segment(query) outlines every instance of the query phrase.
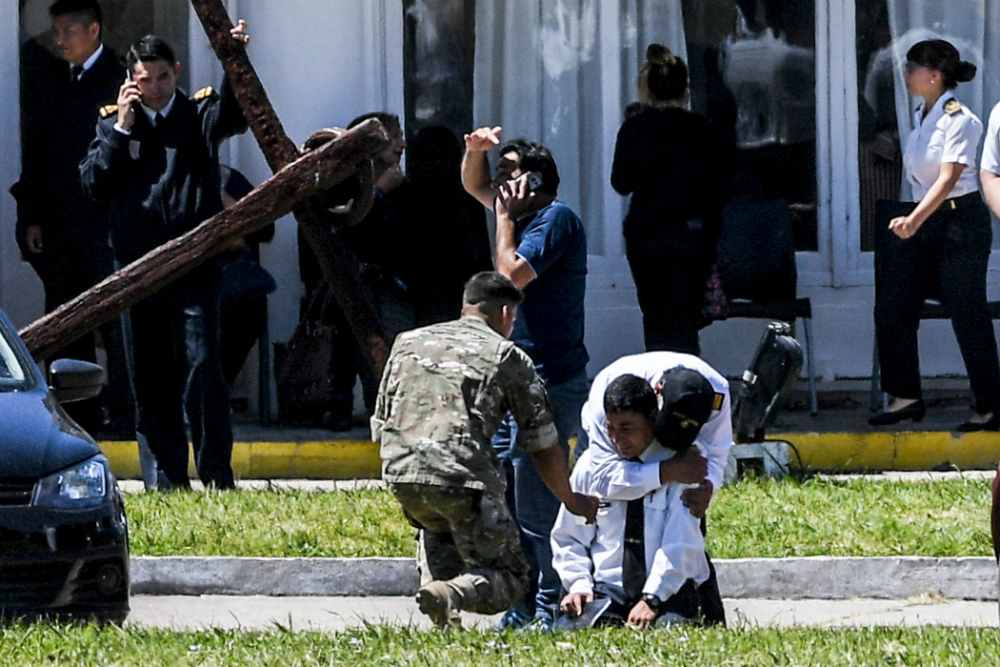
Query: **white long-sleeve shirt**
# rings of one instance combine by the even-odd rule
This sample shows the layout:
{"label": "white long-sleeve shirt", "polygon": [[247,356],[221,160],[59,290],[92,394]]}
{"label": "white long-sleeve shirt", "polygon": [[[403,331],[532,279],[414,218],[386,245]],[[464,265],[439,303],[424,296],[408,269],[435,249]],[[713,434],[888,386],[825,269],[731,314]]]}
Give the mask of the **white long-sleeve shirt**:
{"label": "white long-sleeve shirt", "polygon": [[[684,506],[679,496],[686,485],[670,484],[658,488],[644,498],[644,541],[647,578],[642,591],[665,600],[677,592],[689,577],[699,585],[709,577],[709,570],[699,523]],[[563,505],[558,513],[551,536],[553,565],[568,593],[592,593],[596,581],[621,587],[627,501],[602,499],[596,524],[582,525]],[[595,495],[591,455],[594,450],[588,450],[580,458],[571,477],[571,487],[578,492]],[[654,447],[664,450],[655,442],[640,458],[655,457]]]}
{"label": "white long-sleeve shirt", "polygon": [[646,495],[661,487],[658,461],[671,457],[675,453],[655,442],[643,457],[645,463],[634,463],[623,460],[617,453],[608,437],[604,407],[604,395],[608,385],[621,375],[630,374],[646,379],[653,386],[665,371],[677,367],[687,368],[700,373],[708,380],[717,394],[717,406],[695,439],[695,444],[708,461],[707,479],[713,484],[713,494],[722,486],[724,471],[732,443],[731,405],[728,381],[712,367],[701,359],[692,355],[672,352],[649,352],[622,357],[610,364],[595,377],[581,415],[582,424],[590,443],[593,491],[598,497],[611,500],[629,500]]}

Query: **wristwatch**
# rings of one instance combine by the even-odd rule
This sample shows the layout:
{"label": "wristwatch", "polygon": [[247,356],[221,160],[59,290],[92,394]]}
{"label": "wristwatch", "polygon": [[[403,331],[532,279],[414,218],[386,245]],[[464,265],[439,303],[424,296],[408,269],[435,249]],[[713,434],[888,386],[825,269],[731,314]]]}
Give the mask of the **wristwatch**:
{"label": "wristwatch", "polygon": [[660,598],[655,595],[646,593],[641,597],[642,601],[646,603],[653,611],[658,611],[661,606],[662,606],[663,602]]}

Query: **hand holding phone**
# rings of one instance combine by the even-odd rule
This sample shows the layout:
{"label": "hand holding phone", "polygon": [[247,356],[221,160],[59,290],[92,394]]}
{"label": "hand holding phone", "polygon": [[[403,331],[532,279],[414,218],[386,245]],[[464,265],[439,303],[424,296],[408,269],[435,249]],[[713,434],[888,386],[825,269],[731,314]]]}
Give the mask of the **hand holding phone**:
{"label": "hand holding phone", "polygon": [[130,132],[134,119],[134,112],[133,105],[137,102],[141,102],[142,97],[137,84],[132,80],[131,71],[129,71],[125,81],[120,88],[117,101],[118,109],[118,115],[116,125],[126,132]]}
{"label": "hand holding phone", "polygon": [[537,172],[531,171],[524,174],[529,192],[535,192],[542,184],[542,176]]}

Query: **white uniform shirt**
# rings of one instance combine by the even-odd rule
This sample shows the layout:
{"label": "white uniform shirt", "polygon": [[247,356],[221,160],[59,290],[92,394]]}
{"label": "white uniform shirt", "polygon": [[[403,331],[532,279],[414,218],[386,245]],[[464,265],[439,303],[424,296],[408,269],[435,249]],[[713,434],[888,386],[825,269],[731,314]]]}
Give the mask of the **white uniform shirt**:
{"label": "white uniform shirt", "polygon": [[608,385],[619,376],[629,374],[644,378],[653,386],[665,371],[677,367],[681,367],[697,371],[707,379],[721,399],[695,440],[695,445],[708,460],[708,479],[713,485],[713,492],[721,488],[733,435],[728,381],[711,366],[698,357],[681,353],[659,351],[622,357],[605,368],[595,377],[581,415],[582,425],[589,439],[593,481],[596,494],[603,499],[626,500],[641,497],[661,487],[658,461],[673,455],[673,451],[655,443],[652,448],[660,454],[643,458],[654,459],[658,462],[636,463],[623,460],[615,450],[608,435],[604,410],[604,395]]}
{"label": "white uniform shirt", "polygon": [[[707,580],[709,571],[700,524],[683,505],[680,496],[685,486],[680,484],[667,484],[644,497],[644,541],[647,578],[642,591],[664,600],[674,595],[689,578],[700,584]],[[551,535],[553,566],[568,593],[593,593],[594,582],[623,586],[622,570],[627,501],[604,499],[598,511],[596,524],[584,525],[562,505],[557,516]],[[581,456],[570,479],[573,490],[582,493],[596,495],[592,477],[593,468],[591,458],[595,450],[589,450]],[[654,448],[665,451],[655,442],[640,458],[644,459]]]}
{"label": "white uniform shirt", "polygon": [[987,171],[1000,175],[1000,103],[998,103],[990,113],[981,162],[981,169]]}
{"label": "white uniform shirt", "polygon": [[977,148],[983,130],[981,121],[968,109],[963,106],[957,111],[950,114],[945,111],[944,106],[955,97],[946,91],[936,102],[925,118],[922,118],[924,104],[918,107],[914,120],[914,128],[909,137],[904,152],[904,169],[912,188],[913,201],[919,202],[938,178],[943,163],[958,163],[966,166],[948,198],[956,198],[979,191],[978,176],[975,169]]}

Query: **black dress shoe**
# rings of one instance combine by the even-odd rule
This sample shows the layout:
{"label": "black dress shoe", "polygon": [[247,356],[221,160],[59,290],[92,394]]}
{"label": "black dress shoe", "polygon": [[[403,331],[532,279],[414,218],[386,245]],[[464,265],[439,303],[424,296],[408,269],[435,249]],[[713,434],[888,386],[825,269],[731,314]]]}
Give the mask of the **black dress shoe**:
{"label": "black dress shoe", "polygon": [[961,432],[992,431],[996,431],[1000,430],[1000,411],[995,410],[989,420],[982,422],[967,421],[960,424],[956,427],[956,431]]}
{"label": "black dress shoe", "polygon": [[890,411],[886,410],[872,417],[868,421],[869,425],[876,426],[883,426],[895,424],[906,419],[911,419],[915,422],[920,422],[923,418],[925,414],[925,404],[921,399],[900,409]]}

